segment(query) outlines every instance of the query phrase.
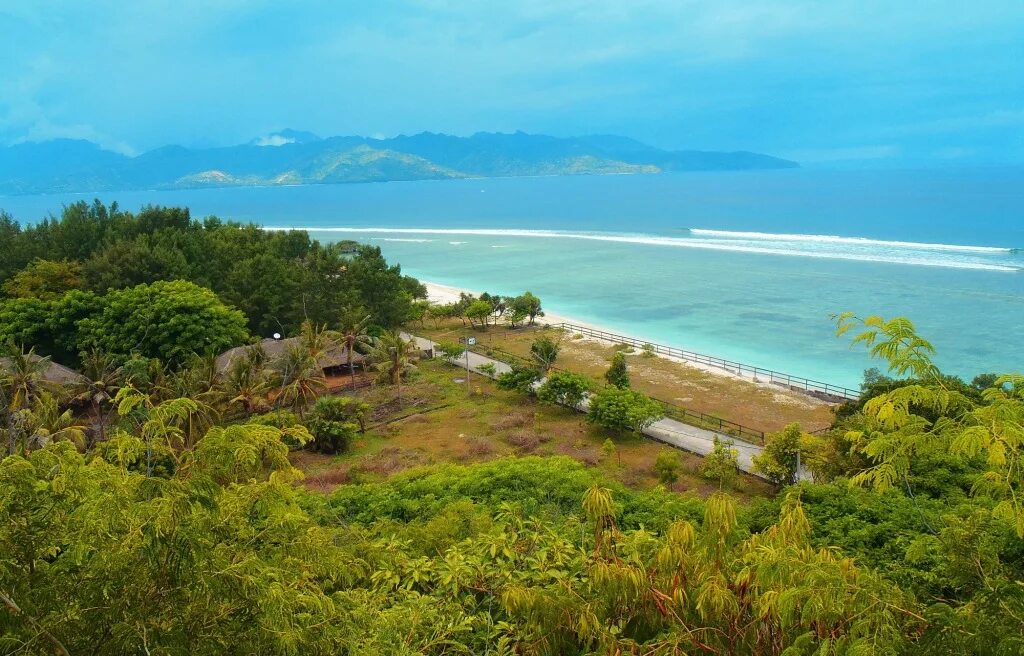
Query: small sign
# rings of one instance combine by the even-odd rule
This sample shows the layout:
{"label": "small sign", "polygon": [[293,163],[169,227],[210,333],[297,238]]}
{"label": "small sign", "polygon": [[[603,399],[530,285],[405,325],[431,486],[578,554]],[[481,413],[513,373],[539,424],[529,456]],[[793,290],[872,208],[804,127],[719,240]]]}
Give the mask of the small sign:
{"label": "small sign", "polygon": [[467,340],[467,344],[470,346],[476,345],[477,341],[475,337],[468,337]]}

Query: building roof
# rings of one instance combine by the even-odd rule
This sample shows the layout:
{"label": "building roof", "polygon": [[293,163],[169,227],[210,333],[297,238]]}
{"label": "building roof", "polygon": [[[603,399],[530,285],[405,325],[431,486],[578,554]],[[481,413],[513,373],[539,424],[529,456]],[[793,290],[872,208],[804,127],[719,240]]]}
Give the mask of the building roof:
{"label": "building roof", "polygon": [[[264,339],[258,343],[265,353],[270,364],[284,356],[288,349],[301,343],[300,338],[294,338],[274,339],[270,338]],[[343,346],[337,346],[328,349],[318,360],[320,367],[324,369],[348,364],[348,349]],[[233,348],[223,353],[216,358],[217,371],[222,373],[228,370],[236,359],[244,356],[246,350],[250,345],[246,345]],[[356,351],[353,355],[353,363],[362,363],[366,357]]]}
{"label": "building roof", "polygon": [[[85,380],[85,376],[75,370],[32,353],[29,357],[34,361],[38,361],[46,359],[48,363],[48,367],[43,373],[43,378],[47,381],[64,385],[73,384]],[[0,358],[0,367],[10,372],[10,358]]]}

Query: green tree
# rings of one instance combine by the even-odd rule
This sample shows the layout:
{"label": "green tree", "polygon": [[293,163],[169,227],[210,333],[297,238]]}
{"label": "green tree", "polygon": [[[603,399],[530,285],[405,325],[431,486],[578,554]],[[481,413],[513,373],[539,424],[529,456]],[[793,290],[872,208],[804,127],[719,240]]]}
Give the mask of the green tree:
{"label": "green tree", "polygon": [[242,343],[247,339],[246,320],[242,313],[223,304],[212,292],[185,281],[155,283],[111,292],[105,298],[100,314],[81,320],[82,344],[103,350],[123,362],[134,353],[147,357],[155,357],[173,366],[182,366],[193,354],[216,354]]}
{"label": "green tree", "polygon": [[413,340],[404,338],[399,331],[389,331],[375,339],[369,356],[374,368],[379,372],[379,379],[385,380],[396,387],[399,402],[401,402],[401,386],[402,378],[416,369],[414,362],[418,356],[418,348]]}
{"label": "green tree", "polygon": [[797,475],[798,456],[801,452],[802,432],[800,425],[796,423],[788,424],[781,432],[769,434],[761,454],[752,457],[753,467],[755,471],[762,474],[774,483],[783,485],[795,482]]}
{"label": "green tree", "polygon": [[499,388],[510,391],[517,391],[526,394],[532,393],[534,384],[540,379],[541,375],[537,369],[520,365],[512,365],[511,370],[507,372],[500,374],[497,379],[497,384]]}
{"label": "green tree", "polygon": [[8,296],[23,298],[36,298],[48,300],[61,296],[70,290],[82,288],[81,267],[77,262],[36,259],[25,268],[3,283],[3,290]]}
{"label": "green tree", "polygon": [[541,300],[529,291],[513,299],[511,305],[513,310],[528,318],[530,325],[534,325],[536,317],[544,317]]}
{"label": "green tree", "polygon": [[609,384],[622,389],[628,389],[631,385],[624,352],[616,351],[612,358],[611,364],[605,375],[605,379]]}
{"label": "green tree", "polygon": [[543,375],[546,375],[554,365],[560,351],[560,344],[546,336],[541,336],[535,340],[531,345],[530,351],[532,359],[539,368]]}
{"label": "green tree", "polygon": [[537,390],[537,397],[543,402],[575,408],[581,404],[593,386],[592,381],[587,377],[569,372],[556,372],[549,375],[545,381]]}
{"label": "green tree", "polygon": [[350,373],[352,390],[356,388],[356,381],[354,363],[354,354],[359,350],[369,349],[370,343],[370,336],[368,332],[371,316],[360,308],[345,308],[339,317],[336,330],[346,351],[347,365]]}
{"label": "green tree", "polygon": [[106,440],[106,428],[113,410],[113,400],[125,379],[124,370],[116,364],[113,357],[101,351],[94,349],[82,355],[82,379],[72,385],[70,390],[74,400],[88,405],[96,425],[99,440]]}
{"label": "green tree", "polygon": [[678,453],[673,450],[662,450],[658,455],[654,464],[654,470],[657,475],[660,482],[666,485],[677,482],[681,468],[681,461]]}
{"label": "green tree", "polygon": [[664,416],[661,405],[638,391],[609,386],[590,396],[587,420],[615,433],[629,431],[640,432]]}
{"label": "green tree", "polygon": [[737,476],[738,468],[738,450],[734,448],[731,441],[723,441],[716,435],[713,439],[713,446],[712,451],[705,455],[701,467],[701,473],[706,479],[717,481],[720,488],[731,486]]}
{"label": "green tree", "polygon": [[486,328],[493,309],[489,302],[481,300],[475,300],[464,310],[464,315],[470,322],[471,327],[478,325],[482,328]]}

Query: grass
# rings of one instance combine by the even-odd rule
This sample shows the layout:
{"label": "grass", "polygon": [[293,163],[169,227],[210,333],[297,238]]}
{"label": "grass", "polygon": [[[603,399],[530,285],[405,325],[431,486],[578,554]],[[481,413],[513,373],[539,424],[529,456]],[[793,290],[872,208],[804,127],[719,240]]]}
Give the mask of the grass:
{"label": "grass", "polygon": [[[649,488],[659,483],[653,468],[658,453],[675,449],[639,436],[617,437],[614,457],[603,456],[601,447],[609,435],[586,422],[581,415],[568,409],[540,404],[515,393],[499,390],[489,380],[473,375],[468,392],[466,384],[454,382],[465,374],[442,361],[423,361],[413,379],[403,388],[401,405],[394,400],[395,388],[380,386],[353,392],[378,407],[375,420],[380,424],[358,437],[350,451],[333,457],[299,451],[293,455],[293,463],[307,474],[305,485],[324,492],[344,483],[380,480],[398,471],[422,465],[451,462],[468,464],[505,456],[536,455],[567,455],[591,467],[601,468],[611,476],[634,488]],[[682,465],[679,479],[669,487],[678,491],[692,491],[705,496],[718,488],[699,475],[700,457],[678,451]],[[772,494],[774,488],[756,478],[741,474],[735,486],[737,495],[747,498]]]}
{"label": "grass", "polygon": [[[477,338],[477,351],[502,360],[502,350],[520,357],[529,357],[529,347],[542,334],[561,341],[561,349],[556,366],[601,380],[615,352],[620,351],[626,355],[632,387],[651,396],[688,409],[724,419],[766,432],[778,431],[791,423],[798,423],[809,432],[830,426],[832,419],[832,406],[804,394],[710,373],[690,365],[645,353],[623,344],[615,345],[568,333],[560,329],[539,327],[510,329],[504,326],[494,326],[484,330],[476,329],[469,333]],[[429,322],[423,327],[409,327],[413,332],[440,341],[453,341],[469,332],[458,319],[435,326]]]}

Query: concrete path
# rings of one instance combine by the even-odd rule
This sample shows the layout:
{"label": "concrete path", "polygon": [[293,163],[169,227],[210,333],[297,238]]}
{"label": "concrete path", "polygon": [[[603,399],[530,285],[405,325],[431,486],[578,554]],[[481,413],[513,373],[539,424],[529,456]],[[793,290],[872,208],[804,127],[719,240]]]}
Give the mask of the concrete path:
{"label": "concrete path", "polygon": [[[718,437],[720,441],[731,442],[733,447],[737,452],[737,466],[742,471],[760,477],[753,469],[752,457],[762,452],[763,447],[738,440],[726,434],[697,427],[669,418],[663,418],[644,430],[643,434],[658,441],[701,456],[708,454],[713,450],[714,438]],[[481,375],[486,375],[478,370],[481,365],[494,364],[496,375],[511,371],[511,367],[506,363],[469,351],[468,358],[469,369]],[[416,342],[418,349],[435,352],[435,357],[443,358],[436,349],[436,344],[428,339],[402,332],[403,336]],[[464,353],[459,359],[450,361],[453,365],[466,369],[468,364]],[[574,409],[586,413],[590,404],[587,399]],[[811,480],[810,473],[803,467],[798,478],[802,480]],[[538,381],[535,386],[539,386],[544,381]]]}

